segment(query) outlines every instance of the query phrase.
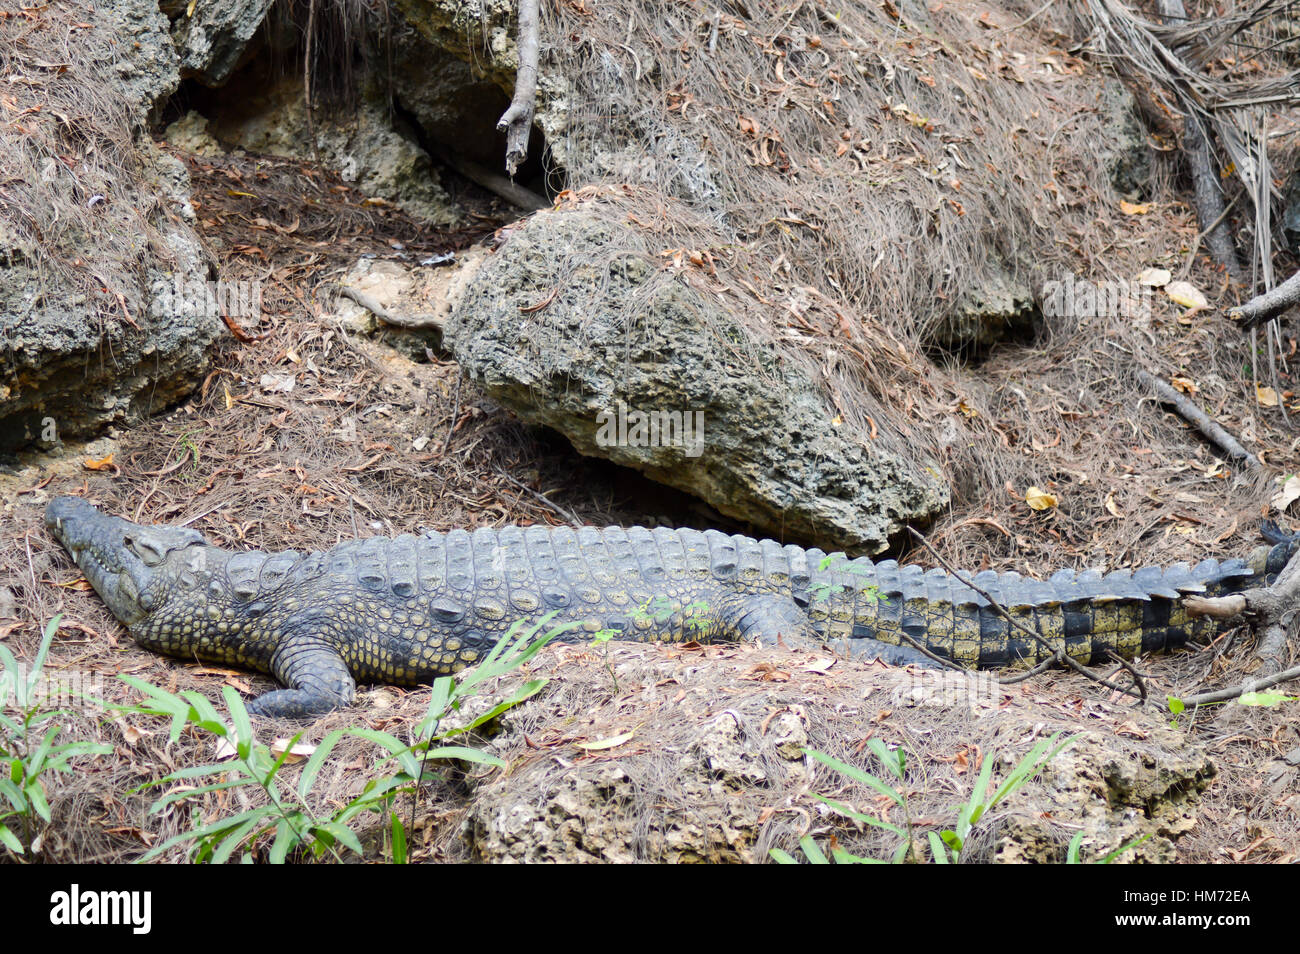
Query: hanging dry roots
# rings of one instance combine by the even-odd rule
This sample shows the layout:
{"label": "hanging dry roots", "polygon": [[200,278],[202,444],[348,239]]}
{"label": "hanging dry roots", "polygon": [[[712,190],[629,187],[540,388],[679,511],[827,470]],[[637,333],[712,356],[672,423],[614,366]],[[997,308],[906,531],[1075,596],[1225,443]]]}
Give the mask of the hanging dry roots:
{"label": "hanging dry roots", "polygon": [[515,89],[511,103],[497,123],[498,132],[507,132],[506,170],[512,178],[519,166],[526,158],[534,111],[537,85],[539,46],[539,0],[519,0],[517,48],[518,62]]}

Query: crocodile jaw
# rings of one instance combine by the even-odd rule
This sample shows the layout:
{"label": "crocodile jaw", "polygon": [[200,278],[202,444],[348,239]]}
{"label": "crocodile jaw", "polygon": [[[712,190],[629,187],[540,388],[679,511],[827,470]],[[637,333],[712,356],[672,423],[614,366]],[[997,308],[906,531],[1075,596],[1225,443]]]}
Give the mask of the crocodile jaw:
{"label": "crocodile jaw", "polygon": [[129,627],[147,618],[163,601],[172,583],[166,564],[169,553],[196,545],[208,546],[202,535],[191,529],[141,525],[102,513],[81,498],[64,496],[53,499],[47,506],[45,517],[47,529],[69,552],[86,578],[120,621]]}

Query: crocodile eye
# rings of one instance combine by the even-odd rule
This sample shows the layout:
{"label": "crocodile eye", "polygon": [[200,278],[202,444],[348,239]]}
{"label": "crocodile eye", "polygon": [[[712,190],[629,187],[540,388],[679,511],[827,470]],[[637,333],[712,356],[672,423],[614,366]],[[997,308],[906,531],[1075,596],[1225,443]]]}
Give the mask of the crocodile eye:
{"label": "crocodile eye", "polygon": [[166,555],[165,551],[160,549],[145,541],[128,537],[124,541],[147,566],[157,566],[163,562]]}

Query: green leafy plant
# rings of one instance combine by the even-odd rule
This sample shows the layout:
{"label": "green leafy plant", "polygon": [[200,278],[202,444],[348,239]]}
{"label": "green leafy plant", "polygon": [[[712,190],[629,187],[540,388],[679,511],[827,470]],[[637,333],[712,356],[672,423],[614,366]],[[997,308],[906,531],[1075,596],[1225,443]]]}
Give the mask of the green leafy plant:
{"label": "green leafy plant", "polygon": [[[892,832],[903,839],[890,858],[893,863],[899,863],[913,851],[912,823],[906,795],[876,776],[815,750],[807,749],[805,753],[849,778],[871,788],[885,796],[904,811],[904,825],[900,826],[858,811],[818,793],[814,796],[840,813],[856,821]],[[902,748],[890,749],[881,739],[873,738],[866,744],[899,783],[905,780],[906,754]],[[830,863],[825,854],[810,836],[804,836],[799,843],[808,862],[819,864]],[[839,863],[884,863],[880,860],[855,856],[833,844],[832,857]],[[792,856],[778,849],[771,849],[771,856],[780,863],[797,863]]]}
{"label": "green leafy plant", "polygon": [[605,667],[612,681],[614,694],[619,692],[617,677],[609,657],[608,645],[609,641],[622,634],[620,630],[605,628],[592,635],[589,643],[594,647],[602,648]]}
{"label": "green leafy plant", "polygon": [[[1016,765],[991,797],[985,800],[995,758],[986,756],[970,797],[960,809],[955,829],[927,833],[932,853],[937,862],[948,861],[957,862],[970,831],[986,813],[1015,791],[1031,780],[1053,759],[1073,741],[1072,737],[1056,743],[1061,733],[1057,732],[1049,739],[1040,740]],[[944,849],[950,856],[941,860]]]}
{"label": "green leafy plant", "polygon": [[[257,847],[269,843],[266,859],[277,864],[297,855],[341,858],[340,848],[363,855],[363,846],[351,823],[365,813],[382,817],[393,861],[404,864],[408,857],[407,828],[392,808],[397,795],[415,792],[433,760],[453,760],[500,767],[505,764],[497,757],[474,747],[445,744],[449,739],[480,727],[542,689],[545,679],[524,681],[511,695],[463,725],[444,730],[440,724],[486,681],[504,675],[529,661],[546,643],[573,625],[563,624],[538,637],[539,629],[553,618],[554,612],[528,628],[517,622],[477,667],[457,677],[443,677],[434,681],[428,711],[414,731],[416,742],[407,742],[380,730],[356,727],[330,732],[316,745],[293,787],[280,778],[286,761],[301,737],[299,732],[279,754],[255,741],[246,707],[234,688],[222,687],[230,721],[223,719],[209,700],[192,690],[173,694],[132,676],[119,677],[145,694],[146,702],[130,710],[171,718],[170,736],[174,742],[188,725],[227,741],[234,751],[234,760],[183,768],[140,788],[172,786],[172,790],[152,803],[151,814],[211,792],[242,788],[261,788],[267,803],[205,824],[196,816],[192,827],[150,850],[139,861],[149,861],[177,845],[190,844],[193,861],[223,863],[239,852],[242,860],[251,860]],[[375,767],[394,766],[396,770],[369,780],[361,793],[337,812],[319,816],[310,807],[311,791],[331,752],[346,735],[375,742],[386,754]]]}
{"label": "green leafy plant", "polygon": [[1275,692],[1245,692],[1234,700],[1236,704],[1244,706],[1266,707],[1271,708],[1279,706],[1283,703],[1297,701],[1297,697]]}
{"label": "green leafy plant", "polygon": [[67,714],[66,710],[47,710],[37,703],[45,661],[62,616],[53,618],[46,626],[41,643],[29,670],[25,673],[9,650],[0,644],[0,793],[5,800],[0,806],[0,843],[15,854],[27,854],[31,849],[41,823],[50,824],[51,816],[45,780],[55,773],[72,773],[72,759],[82,756],[110,753],[112,746],[84,741],[57,743],[63,728],[56,720]]}
{"label": "green leafy plant", "polygon": [[[988,792],[995,755],[986,756],[967,801],[957,808],[957,818],[953,828],[925,833],[931,859],[937,864],[958,863],[970,833],[987,812],[1032,779],[1074,739],[1069,738],[1057,743],[1060,732],[1048,739],[1040,740],[1015,766],[990,797]],[[806,754],[849,778],[875,790],[903,810],[904,824],[898,825],[857,811],[817,793],[815,797],[853,820],[889,831],[901,838],[889,861],[896,864],[914,856],[916,836],[906,793],[879,778],[815,750],[807,749]],[[870,739],[867,745],[899,783],[905,780],[906,757],[902,748],[890,749],[881,739]],[[807,835],[799,841],[806,860],[811,863],[830,863],[823,850]],[[884,863],[882,859],[861,858],[832,845],[831,858],[840,863]],[[792,855],[779,849],[771,849],[770,855],[779,863],[798,863]]]}

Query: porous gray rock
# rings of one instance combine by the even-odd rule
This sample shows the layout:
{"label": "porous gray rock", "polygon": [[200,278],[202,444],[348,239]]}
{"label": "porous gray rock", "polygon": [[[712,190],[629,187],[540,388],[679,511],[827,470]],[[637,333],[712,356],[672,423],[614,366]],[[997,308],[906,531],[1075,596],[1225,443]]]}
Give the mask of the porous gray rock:
{"label": "porous gray rock", "polygon": [[1117,79],[1103,79],[1099,84],[1098,105],[1106,121],[1106,132],[1104,139],[1103,161],[1112,187],[1120,194],[1132,198],[1137,198],[1150,193],[1152,166],[1152,151],[1140,118],[1138,106],[1133,94]]}
{"label": "porous gray rock", "polygon": [[[992,762],[985,803],[1039,745],[1040,756],[1062,747],[999,803],[988,807],[961,849],[962,862],[1063,863],[1075,838],[1080,859],[1093,862],[1115,851],[1117,863],[1176,861],[1179,840],[1197,824],[1202,795],[1217,771],[1203,747],[1156,716],[1123,705],[1079,700],[1040,685],[999,686],[978,674],[882,668],[791,650],[717,646],[694,651],[614,642],[598,653],[574,646],[547,646],[527,674],[513,675],[494,688],[491,699],[506,698],[523,679],[552,676],[545,689],[503,716],[490,748],[512,768],[477,781],[461,833],[475,859],[492,862],[755,862],[769,860],[769,847],[800,856],[799,836],[808,835],[828,855],[832,846],[868,859],[900,858],[910,839],[913,861],[933,861],[929,832],[953,828],[986,759]],[[907,793],[907,810],[880,796],[880,790],[822,763],[812,752],[825,754]],[[869,735],[904,755],[902,780],[860,740]],[[861,813],[889,825],[864,823],[847,812]],[[833,810],[820,796],[835,800],[848,811]]]}
{"label": "porous gray rock", "polygon": [[[10,140],[8,164],[39,172],[24,179],[23,210],[9,206],[0,216],[0,450],[35,443],[44,447],[164,408],[200,384],[208,348],[221,329],[220,317],[203,302],[191,308],[162,292],[176,285],[208,281],[212,266],[189,224],[194,219],[185,167],[154,146],[142,126],[159,99],[177,88],[177,62],[164,18],[148,0],[123,0],[108,7],[83,10],[93,29],[71,33],[83,43],[67,52],[68,69],[50,80],[109,93],[90,96],[47,86],[47,96],[77,98],[87,111],[76,118],[84,141],[106,144],[95,150],[70,151],[62,164],[46,157],[55,118],[33,115],[30,135]],[[39,33],[29,37],[29,47],[45,41]]]}
{"label": "porous gray rock", "polygon": [[928,338],[932,343],[949,350],[982,350],[1004,339],[1023,339],[1032,337],[1041,323],[1042,316],[1029,286],[1012,275],[1008,269],[995,263],[983,281],[965,290],[957,300],[954,308],[943,316]]}
{"label": "porous gray rock", "polygon": [[183,76],[196,79],[205,85],[215,87],[223,85],[239,64],[249,43],[261,25],[273,0],[204,0],[194,5],[178,0],[165,0],[161,6],[171,19],[171,36],[180,57],[180,69]]}
{"label": "porous gray rock", "polygon": [[578,206],[536,214],[475,275],[448,322],[444,340],[468,374],[495,399],[527,421],[560,431],[581,452],[640,470],[653,479],[697,495],[721,511],[778,538],[794,538],[866,552],[880,552],[905,523],[929,519],[945,505],[948,493],[937,474],[841,426],[812,378],[774,344],[760,341],[713,297],[658,266],[641,233]]}
{"label": "porous gray rock", "polygon": [[361,94],[351,109],[315,111],[309,122],[300,73],[275,77],[269,61],[260,62],[255,70],[251,67],[227,87],[240,96],[239,105],[209,119],[208,131],[225,146],[242,148],[250,152],[310,160],[318,159],[366,195],[389,201],[423,224],[447,226],[458,222],[462,214],[449,199],[427,154],[416,142],[394,128],[380,77],[355,76]]}

